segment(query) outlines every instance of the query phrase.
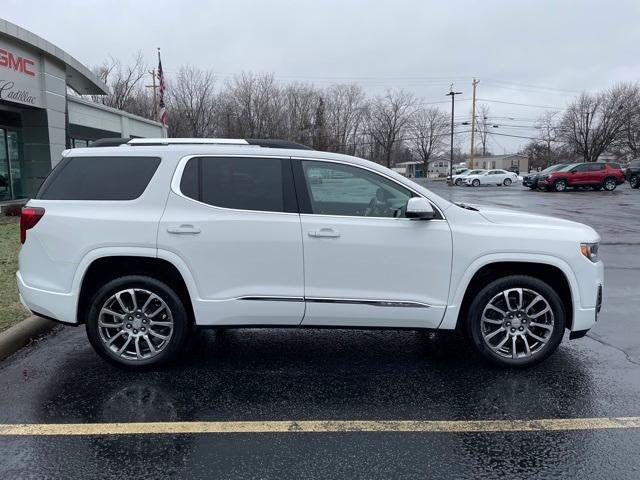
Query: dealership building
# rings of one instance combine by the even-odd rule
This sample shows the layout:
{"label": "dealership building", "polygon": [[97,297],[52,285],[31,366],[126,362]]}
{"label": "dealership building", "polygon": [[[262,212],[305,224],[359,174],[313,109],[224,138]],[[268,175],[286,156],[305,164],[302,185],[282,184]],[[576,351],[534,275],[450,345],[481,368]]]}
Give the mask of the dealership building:
{"label": "dealership building", "polygon": [[86,96],[105,95],[108,91],[107,86],[84,65],[56,46],[36,35],[10,22],[0,19],[0,203],[32,197],[44,179],[60,159],[63,149],[86,146],[96,139],[107,137],[166,137],[166,129],[159,123],[89,101]]}

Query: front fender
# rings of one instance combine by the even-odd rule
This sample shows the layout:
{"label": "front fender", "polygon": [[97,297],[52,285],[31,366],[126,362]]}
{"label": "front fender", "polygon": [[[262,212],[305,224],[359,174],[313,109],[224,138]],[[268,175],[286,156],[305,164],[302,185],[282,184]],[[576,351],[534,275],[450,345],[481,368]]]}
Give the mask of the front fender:
{"label": "front fender", "polygon": [[534,263],[550,265],[558,268],[563,272],[569,284],[574,308],[580,304],[579,287],[575,273],[568,263],[562,259],[551,255],[539,254],[513,253],[501,253],[484,255],[475,259],[466,269],[459,279],[452,278],[452,286],[457,284],[457,288],[452,288],[447,308],[439,329],[455,329],[457,323],[459,312],[464,296],[471,281],[477,272],[482,268],[493,263],[509,262],[526,263]]}

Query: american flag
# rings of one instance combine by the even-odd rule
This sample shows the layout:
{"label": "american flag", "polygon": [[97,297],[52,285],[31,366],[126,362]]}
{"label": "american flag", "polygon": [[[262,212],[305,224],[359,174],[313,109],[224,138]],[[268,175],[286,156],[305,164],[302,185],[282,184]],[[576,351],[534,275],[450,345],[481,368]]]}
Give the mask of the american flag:
{"label": "american flag", "polygon": [[166,87],[165,82],[162,66],[160,55],[160,50],[158,47],[158,68],[157,73],[159,84],[159,120],[163,125],[167,126],[167,115],[166,108],[164,100],[164,95]]}

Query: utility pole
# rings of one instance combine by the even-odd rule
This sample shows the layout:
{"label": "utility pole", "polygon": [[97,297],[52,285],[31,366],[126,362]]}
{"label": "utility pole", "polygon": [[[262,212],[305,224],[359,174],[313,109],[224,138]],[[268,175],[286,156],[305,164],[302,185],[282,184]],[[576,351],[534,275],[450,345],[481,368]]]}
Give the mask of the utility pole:
{"label": "utility pole", "polygon": [[450,87],[450,92],[445,96],[451,96],[451,132],[450,157],[449,180],[449,186],[453,186],[453,160],[454,138],[454,125],[455,103],[455,96],[463,93],[461,92],[453,92],[453,82]]}
{"label": "utility pole", "polygon": [[148,88],[152,88],[153,90],[153,114],[154,120],[157,116],[157,100],[156,89],[160,87],[156,84],[156,71],[157,70],[153,69],[152,70],[147,72],[152,76],[152,85],[147,85],[144,87]]}
{"label": "utility pole", "polygon": [[472,84],[473,89],[472,108],[471,131],[470,159],[469,164],[469,168],[472,169],[474,168],[475,143],[475,138],[474,136],[475,132],[476,110],[476,87],[479,81],[474,78]]}

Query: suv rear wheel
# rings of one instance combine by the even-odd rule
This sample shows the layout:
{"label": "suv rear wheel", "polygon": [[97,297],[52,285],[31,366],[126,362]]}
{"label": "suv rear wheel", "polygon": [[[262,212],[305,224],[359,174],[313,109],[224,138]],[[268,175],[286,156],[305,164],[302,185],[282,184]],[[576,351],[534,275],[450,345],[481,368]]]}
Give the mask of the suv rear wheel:
{"label": "suv rear wheel", "polygon": [[607,191],[612,191],[616,189],[617,183],[614,177],[609,177],[604,180],[602,187]]}
{"label": "suv rear wheel", "polygon": [[86,329],[89,340],[96,352],[108,361],[119,366],[140,367],[161,364],[172,358],[186,343],[190,327],[189,316],[181,300],[172,289],[162,282],[150,277],[133,275],[119,278],[108,282],[97,291],[91,301],[86,319]]}
{"label": "suv rear wheel", "polygon": [[559,179],[554,182],[554,187],[555,191],[560,192],[561,192],[565,191],[567,187],[567,183],[566,180]]}
{"label": "suv rear wheel", "polygon": [[629,181],[631,188],[636,189],[639,187],[640,187],[640,178],[637,174],[633,174],[629,179]]}
{"label": "suv rear wheel", "polygon": [[553,353],[561,342],[565,327],[565,314],[562,302],[553,289],[546,283],[534,277],[519,275],[512,275],[495,280],[480,291],[475,297],[470,307],[467,320],[468,337],[476,351],[488,361],[499,366],[518,367],[526,367],[539,363]]}

